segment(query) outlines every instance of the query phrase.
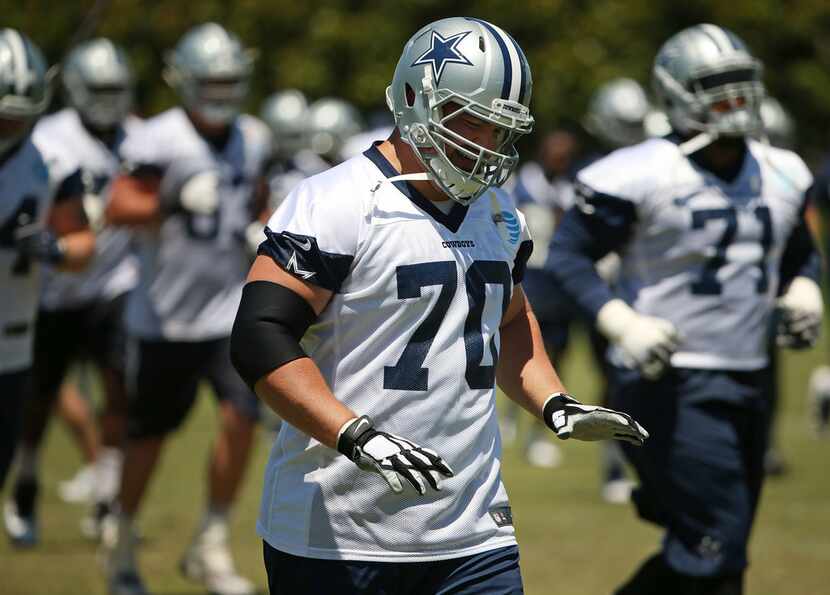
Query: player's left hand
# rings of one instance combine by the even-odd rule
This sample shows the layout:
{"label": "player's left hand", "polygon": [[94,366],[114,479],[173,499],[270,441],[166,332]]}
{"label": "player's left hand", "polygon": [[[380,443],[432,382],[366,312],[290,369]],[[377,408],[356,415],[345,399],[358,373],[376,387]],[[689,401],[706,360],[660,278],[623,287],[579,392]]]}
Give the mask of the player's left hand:
{"label": "player's left hand", "polygon": [[821,329],[823,314],[823,301],[821,291],[817,283],[806,277],[796,277],[791,283],[784,295],[778,300],[779,318],[776,341],[779,347],[794,349],[801,349],[814,346],[818,338]]}
{"label": "player's left hand", "polygon": [[544,421],[556,434],[561,439],[573,438],[586,441],[613,439],[625,441],[640,447],[649,436],[648,432],[628,414],[599,406],[584,405],[566,393],[559,392],[549,396],[543,408]]}

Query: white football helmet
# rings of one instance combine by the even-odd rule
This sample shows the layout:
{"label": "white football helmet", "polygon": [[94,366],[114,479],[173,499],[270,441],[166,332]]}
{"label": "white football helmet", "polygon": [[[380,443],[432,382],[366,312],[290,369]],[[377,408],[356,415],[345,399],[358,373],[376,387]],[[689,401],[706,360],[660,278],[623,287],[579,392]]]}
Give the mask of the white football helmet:
{"label": "white football helmet", "polygon": [[307,99],[303,93],[296,89],[287,89],[273,94],[266,99],[261,109],[260,117],[270,128],[273,138],[274,153],[282,159],[289,159],[300,151],[309,147],[309,111]]}
{"label": "white football helmet", "polygon": [[604,83],[592,96],[584,123],[586,130],[608,147],[617,148],[635,144],[645,139],[646,135],[644,123],[651,109],[646,93],[639,83],[629,78],[617,78]]}
{"label": "white football helmet", "polygon": [[84,121],[96,129],[105,130],[112,129],[121,123],[130,111],[133,99],[133,76],[125,52],[106,38],[97,38],[78,45],[69,53],[63,69],[62,78],[68,102],[81,116]]}
{"label": "white football helmet", "polygon": [[342,99],[334,98],[323,98],[314,102],[309,109],[310,146],[314,152],[332,162],[338,162],[342,160],[342,155],[341,151],[346,141],[351,137],[361,132],[365,127],[362,117],[355,107]]}
{"label": "white football helmet", "polygon": [[705,135],[709,142],[720,136],[738,137],[756,134],[761,130],[760,106],[764,96],[761,62],[752,56],[744,42],[729,30],[710,24],[700,24],[681,31],[666,41],[656,55],[652,73],[654,91],[675,130],[684,135]]}
{"label": "white football helmet", "polygon": [[208,122],[217,125],[228,124],[236,118],[248,93],[250,77],[256,52],[244,48],[238,38],[216,23],[207,23],[195,27],[184,35],[173,50],[164,57],[167,64],[163,77],[178,93],[186,109],[195,113]]}
{"label": "white football helmet", "polygon": [[[518,137],[531,132],[534,120],[529,111],[532,83],[530,69],[522,50],[512,37],[500,28],[480,19],[453,17],[437,21],[422,28],[406,44],[395,71],[392,83],[387,89],[387,103],[403,140],[411,146],[432,181],[454,200],[465,205],[470,204],[491,187],[503,185],[518,162],[518,154],[514,146]],[[450,129],[447,122],[464,113],[498,126],[503,133],[499,146],[492,150],[473,142]],[[448,148],[475,163],[469,170],[456,166],[447,155]]]}
{"label": "white football helmet", "polygon": [[4,28],[0,30],[0,157],[19,143],[29,132],[36,121],[47,108],[51,98],[51,83],[55,70],[47,70],[46,62],[40,50],[28,37],[14,29]]}

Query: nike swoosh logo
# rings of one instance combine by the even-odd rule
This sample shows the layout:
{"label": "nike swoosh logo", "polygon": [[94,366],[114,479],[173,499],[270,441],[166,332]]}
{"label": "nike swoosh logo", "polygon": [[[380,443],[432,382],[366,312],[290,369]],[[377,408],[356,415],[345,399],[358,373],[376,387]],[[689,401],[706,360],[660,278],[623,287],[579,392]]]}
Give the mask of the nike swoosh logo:
{"label": "nike swoosh logo", "polygon": [[359,422],[357,427],[355,431],[356,434],[359,433],[364,425],[369,425],[369,422],[364,419]]}
{"label": "nike swoosh logo", "polygon": [[308,251],[312,248],[312,244],[309,238],[305,238],[303,242],[291,236],[284,234],[284,237],[290,241],[294,245],[304,251]]}

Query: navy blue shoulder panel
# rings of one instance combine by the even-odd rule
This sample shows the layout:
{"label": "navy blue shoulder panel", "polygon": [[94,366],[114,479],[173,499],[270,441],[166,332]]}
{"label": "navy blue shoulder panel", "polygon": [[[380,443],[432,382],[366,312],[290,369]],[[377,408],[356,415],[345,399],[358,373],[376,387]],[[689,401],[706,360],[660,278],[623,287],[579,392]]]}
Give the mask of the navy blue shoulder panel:
{"label": "navy blue shoulder panel", "polygon": [[316,238],[285,231],[278,233],[266,228],[265,233],[267,239],[261,243],[258,249],[258,254],[266,255],[272,258],[283,268],[290,273],[299,278],[334,292],[338,292],[350,271],[354,256],[327,252],[320,250]]}

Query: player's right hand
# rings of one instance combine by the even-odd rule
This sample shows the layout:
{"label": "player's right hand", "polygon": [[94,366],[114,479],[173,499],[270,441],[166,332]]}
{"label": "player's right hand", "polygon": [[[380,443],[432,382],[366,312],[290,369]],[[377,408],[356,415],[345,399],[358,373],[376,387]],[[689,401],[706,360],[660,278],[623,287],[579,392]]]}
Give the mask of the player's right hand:
{"label": "player's right hand", "polygon": [[670,365],[671,355],[677,350],[680,340],[679,333],[673,324],[665,319],[639,314],[620,299],[613,299],[602,307],[597,316],[597,327],[608,339],[620,349],[626,366],[638,369],[647,379],[654,380],[660,377]]}
{"label": "player's right hand", "polygon": [[217,173],[213,171],[206,171],[197,174],[189,178],[183,185],[180,191],[179,198],[179,204],[185,210],[192,213],[200,215],[211,215],[217,210],[219,201],[218,191],[219,181]]}
{"label": "player's right hand", "polygon": [[426,483],[434,490],[441,490],[440,476],[453,477],[453,472],[447,464],[435,451],[420,446],[399,436],[376,430],[371,419],[365,415],[348,421],[340,430],[337,443],[337,450],[354,462],[363,470],[378,473],[384,478],[395,493],[401,493],[405,489],[401,479],[408,481],[421,495],[426,494]]}

